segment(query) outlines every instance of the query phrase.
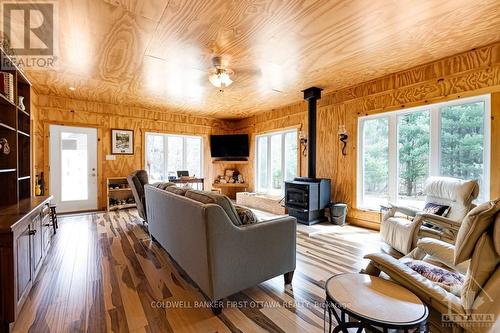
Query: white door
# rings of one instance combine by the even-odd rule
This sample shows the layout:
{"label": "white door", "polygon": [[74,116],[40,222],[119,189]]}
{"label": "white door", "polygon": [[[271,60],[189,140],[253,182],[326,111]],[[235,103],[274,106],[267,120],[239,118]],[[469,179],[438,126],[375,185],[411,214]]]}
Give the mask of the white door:
{"label": "white door", "polygon": [[85,128],[65,126],[50,125],[50,145],[49,149],[50,155],[49,191],[54,197],[58,212],[69,212],[93,210],[97,210],[97,128]]}

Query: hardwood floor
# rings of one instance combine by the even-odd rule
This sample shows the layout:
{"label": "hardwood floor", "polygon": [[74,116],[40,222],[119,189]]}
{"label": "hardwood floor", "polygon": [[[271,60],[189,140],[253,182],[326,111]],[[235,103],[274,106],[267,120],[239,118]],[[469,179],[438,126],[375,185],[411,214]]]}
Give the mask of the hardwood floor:
{"label": "hardwood floor", "polygon": [[297,246],[297,265],[292,286],[284,287],[283,275],[229,297],[227,305],[220,316],[214,316],[210,309],[202,306],[205,299],[184,274],[180,272],[165,251],[156,243],[151,241],[147,232],[139,221],[135,210],[65,217],[60,218],[60,227],[53,241],[51,249],[26,303],[14,328],[14,332],[251,332],[323,332],[323,319],[324,283],[331,275],[342,272],[357,272],[368,263],[361,259],[364,254],[381,250],[381,243],[377,232],[355,227],[322,226],[312,229],[301,226],[298,231]]}

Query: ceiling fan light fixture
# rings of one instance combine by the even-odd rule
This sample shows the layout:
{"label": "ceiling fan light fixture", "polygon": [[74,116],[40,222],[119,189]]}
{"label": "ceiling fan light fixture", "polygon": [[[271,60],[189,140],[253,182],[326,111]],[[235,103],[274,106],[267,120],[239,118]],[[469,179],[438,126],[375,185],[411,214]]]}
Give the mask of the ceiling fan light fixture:
{"label": "ceiling fan light fixture", "polygon": [[230,75],[232,72],[228,71],[230,70],[222,69],[217,69],[215,73],[213,73],[208,77],[210,82],[216,87],[219,88],[223,88],[227,87],[232,84],[233,81],[231,80]]}

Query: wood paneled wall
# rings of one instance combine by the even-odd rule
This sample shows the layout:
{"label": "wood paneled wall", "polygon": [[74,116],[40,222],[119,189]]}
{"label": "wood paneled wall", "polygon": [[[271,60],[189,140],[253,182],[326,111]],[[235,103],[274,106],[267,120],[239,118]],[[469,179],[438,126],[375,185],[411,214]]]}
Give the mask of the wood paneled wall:
{"label": "wood paneled wall", "polygon": [[[164,110],[155,110],[122,106],[110,104],[77,100],[62,97],[40,95],[36,97],[36,111],[33,117],[34,125],[34,152],[35,156],[34,171],[37,174],[43,171],[47,188],[50,194],[49,181],[49,139],[49,128],[50,124],[72,126],[91,127],[98,128],[98,157],[99,207],[103,209],[106,205],[106,177],[127,176],[130,172],[144,167],[143,141],[145,132],[156,132],[178,134],[199,135],[203,137],[204,147],[204,159],[203,163],[206,189],[212,184],[214,172],[210,157],[209,148],[209,134],[224,134],[230,131],[225,121],[208,118],[169,113]],[[106,155],[111,154],[111,128],[128,129],[134,130],[134,155],[116,155],[116,160],[106,160]]]}
{"label": "wood paneled wall", "polygon": [[[500,42],[394,74],[375,80],[334,92],[326,93],[319,102],[318,113],[318,134],[317,143],[318,149],[317,176],[333,179],[332,200],[346,202],[350,207],[348,217],[351,223],[378,229],[379,213],[356,209],[357,131],[358,117],[395,110],[486,93],[492,93],[491,150],[491,176],[490,193],[491,197],[500,197]],[[282,108],[268,111],[232,124],[233,131],[251,134],[253,143],[256,134],[291,127],[300,127],[307,131],[307,106],[304,101]],[[339,125],[345,125],[349,136],[346,157],[341,154],[341,145],[337,135]],[[254,175],[254,157],[244,173]],[[306,175],[306,158],[302,158],[300,174]],[[252,152],[255,150],[252,144]]]}
{"label": "wood paneled wall", "polygon": [[[319,102],[318,115],[318,151],[317,176],[333,179],[332,200],[346,202],[349,206],[349,219],[351,223],[378,229],[379,213],[356,209],[356,187],[357,123],[361,116],[492,92],[491,153],[491,197],[500,197],[500,42],[460,54],[337,91],[326,93]],[[213,167],[210,160],[208,136],[212,134],[233,133],[249,133],[251,137],[251,154],[250,163],[238,167],[249,182],[252,190],[254,183],[254,148],[255,135],[287,128],[299,128],[307,134],[307,106],[304,101],[276,109],[270,110],[251,117],[236,121],[225,121],[152,110],[50,96],[41,95],[35,97],[35,172],[45,171],[48,176],[48,125],[55,124],[98,127],[99,140],[100,206],[105,207],[104,191],[106,177],[126,175],[133,170],[143,167],[143,138],[146,131],[198,135],[204,136],[205,149],[204,174],[208,175],[206,185],[211,184],[213,177],[222,171]],[[104,156],[110,153],[110,128],[134,129],[135,133],[135,152],[133,156],[117,155],[116,161],[106,161]],[[346,126],[349,135],[347,157],[341,154],[337,131],[340,124]],[[307,159],[300,155],[300,175],[307,175]]]}

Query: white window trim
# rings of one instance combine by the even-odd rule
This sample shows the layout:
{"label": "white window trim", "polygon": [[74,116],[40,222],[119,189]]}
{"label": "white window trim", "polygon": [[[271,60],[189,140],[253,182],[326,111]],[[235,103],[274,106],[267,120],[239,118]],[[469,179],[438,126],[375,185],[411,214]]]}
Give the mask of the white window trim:
{"label": "white window trim", "polygon": [[[389,149],[388,153],[389,159],[389,182],[388,186],[389,202],[396,203],[398,198],[397,191],[397,184],[399,176],[398,162],[399,158],[398,145],[398,140],[397,117],[405,114],[428,110],[430,114],[430,141],[429,176],[439,176],[441,159],[440,152],[440,142],[439,138],[440,128],[440,108],[477,102],[484,102],[485,106],[484,127],[484,147],[483,151],[484,175],[484,179],[483,186],[487,188],[485,194],[487,199],[489,199],[490,179],[491,119],[491,94],[470,97],[405,109],[375,114],[358,118],[358,133],[357,143],[358,147],[357,166],[357,181],[356,206],[361,209],[368,210],[373,210],[373,208],[368,206],[363,205],[364,183],[364,156],[363,152],[364,146],[362,141],[363,125],[363,121],[371,119],[384,118],[388,118],[389,134],[388,143]],[[389,158],[396,155],[396,158]],[[392,133],[395,129],[396,133]]]}
{"label": "white window trim", "polygon": [[146,168],[148,163],[147,158],[148,158],[147,151],[147,135],[163,136],[164,152],[165,156],[164,161],[164,169],[166,173],[167,181],[168,179],[168,138],[170,137],[183,138],[183,157],[182,166],[183,170],[186,170],[187,160],[186,161],[187,145],[187,139],[192,138],[200,140],[200,175],[196,175],[197,178],[203,178],[204,166],[204,143],[203,136],[187,135],[172,134],[168,133],[156,132],[145,132],[144,139],[144,168]]}
{"label": "white window trim", "polygon": [[[298,174],[300,166],[299,155],[300,148],[297,128],[288,129],[270,132],[266,132],[255,136],[255,155],[254,168],[255,172],[254,176],[255,182],[255,192],[264,194],[268,194],[272,195],[277,193],[270,191],[272,187],[271,164],[271,136],[279,134],[282,136],[281,145],[282,145],[281,152],[281,171],[284,179],[286,174],[285,161],[285,138],[286,134],[291,133],[295,133],[297,138],[297,164],[296,175]],[[259,173],[258,166],[259,149],[258,142],[259,138],[263,137],[267,137],[267,175],[268,175],[266,191],[260,191],[258,174]]]}

